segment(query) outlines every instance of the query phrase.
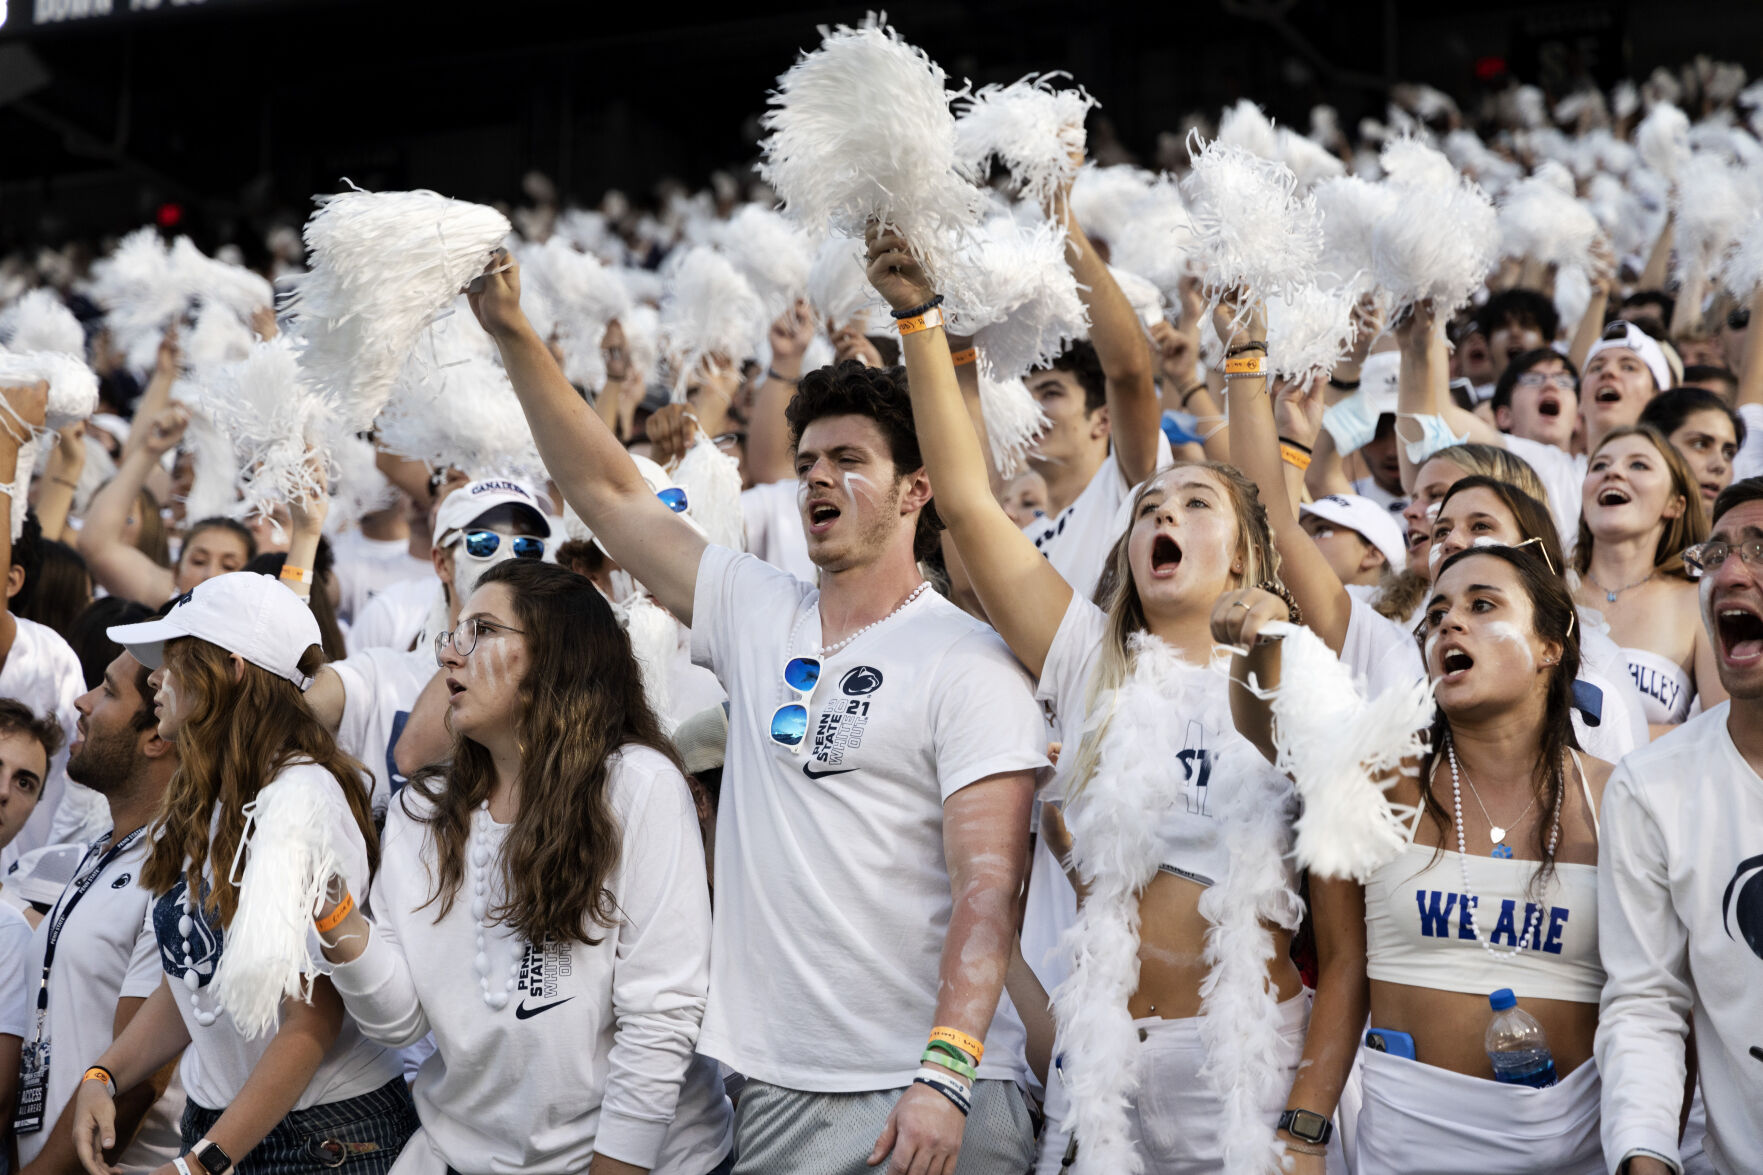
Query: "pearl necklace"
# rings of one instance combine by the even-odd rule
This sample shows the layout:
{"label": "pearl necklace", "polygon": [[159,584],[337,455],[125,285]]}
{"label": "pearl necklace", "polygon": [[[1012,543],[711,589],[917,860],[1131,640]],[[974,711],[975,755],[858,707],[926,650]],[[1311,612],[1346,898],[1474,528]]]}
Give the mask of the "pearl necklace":
{"label": "pearl necklace", "polygon": [[[1535,935],[1536,945],[1540,945],[1541,903],[1532,904],[1523,934],[1519,936],[1516,946],[1510,950],[1502,950],[1494,947],[1489,940],[1482,938],[1475,922],[1474,909],[1479,901],[1471,901],[1469,876],[1466,862],[1467,851],[1460,797],[1460,768],[1453,743],[1447,735],[1446,748],[1452,775],[1455,822],[1459,847],[1459,866],[1463,889],[1464,912],[1471,933],[1479,944],[1491,955],[1497,958],[1511,958],[1520,955]],[[1551,858],[1558,846],[1562,803],[1558,804],[1554,817],[1548,848]]]}
{"label": "pearl necklace", "polygon": [[180,916],[178,926],[181,942],[182,979],[189,992],[192,1014],[197,1023],[204,1027],[212,1026],[218,1018],[218,1011],[202,1009],[197,999],[201,978],[196,968],[191,944],[196,906],[192,890],[187,881],[183,902],[183,912]]}
{"label": "pearl necklace", "polygon": [[492,991],[492,969],[488,954],[486,936],[488,909],[488,876],[491,853],[489,839],[493,831],[487,800],[473,813],[473,827],[476,835],[468,852],[473,892],[472,913],[477,924],[474,964],[483,1001],[491,1011],[499,1011],[507,1005],[517,985],[518,974],[524,951],[517,949],[510,963],[505,984],[501,990]]}
{"label": "pearl necklace", "polygon": [[860,629],[834,644],[820,647],[814,655],[821,658],[826,658],[838,652],[868,632],[896,616],[924,593],[930,586],[929,581],[921,581],[905,598],[898,606],[885,616]]}

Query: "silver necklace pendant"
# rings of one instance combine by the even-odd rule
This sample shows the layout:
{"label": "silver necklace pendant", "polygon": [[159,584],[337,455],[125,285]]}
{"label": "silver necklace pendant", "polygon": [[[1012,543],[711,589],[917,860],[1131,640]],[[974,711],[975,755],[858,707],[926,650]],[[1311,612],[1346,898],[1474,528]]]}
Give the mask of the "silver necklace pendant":
{"label": "silver necklace pendant", "polygon": [[1499,845],[1504,839],[1508,830],[1497,826],[1491,826],[1489,832],[1490,838],[1493,844]]}

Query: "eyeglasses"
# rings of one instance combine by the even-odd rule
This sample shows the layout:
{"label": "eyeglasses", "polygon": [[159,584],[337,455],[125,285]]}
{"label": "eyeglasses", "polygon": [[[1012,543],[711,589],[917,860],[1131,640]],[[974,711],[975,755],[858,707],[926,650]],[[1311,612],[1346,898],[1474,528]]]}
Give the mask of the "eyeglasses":
{"label": "eyeglasses", "polygon": [[[465,533],[463,541],[466,552],[474,558],[485,559],[492,557],[499,549],[504,536],[494,530],[473,530]],[[535,536],[518,535],[509,537],[515,558],[541,559],[545,551],[545,540]]]}
{"label": "eyeglasses", "polygon": [[434,648],[437,664],[441,665],[445,648],[450,645],[462,657],[468,657],[473,651],[484,631],[512,633],[523,636],[525,631],[473,617],[463,620],[454,630],[438,632],[434,640]]}
{"label": "eyeglasses", "polygon": [[808,730],[808,709],[806,703],[810,700],[821,673],[821,661],[814,657],[796,657],[785,664],[783,671],[784,684],[797,695],[794,701],[785,703],[776,708],[771,718],[769,734],[774,743],[790,748],[798,754]]}
{"label": "eyeglasses", "polygon": [[674,513],[685,513],[689,507],[688,495],[685,489],[677,487],[670,487],[657,492],[656,497]]}
{"label": "eyeglasses", "polygon": [[1682,558],[1685,564],[1698,575],[1712,573],[1722,566],[1730,554],[1737,554],[1745,565],[1754,570],[1763,569],[1763,540],[1751,539],[1738,544],[1732,544],[1716,539],[1693,545],[1684,550]]}
{"label": "eyeglasses", "polygon": [[1571,391],[1577,389],[1577,380],[1568,372],[1543,373],[1535,372],[1528,372],[1516,377],[1515,386],[1529,390],[1552,386],[1564,391]]}

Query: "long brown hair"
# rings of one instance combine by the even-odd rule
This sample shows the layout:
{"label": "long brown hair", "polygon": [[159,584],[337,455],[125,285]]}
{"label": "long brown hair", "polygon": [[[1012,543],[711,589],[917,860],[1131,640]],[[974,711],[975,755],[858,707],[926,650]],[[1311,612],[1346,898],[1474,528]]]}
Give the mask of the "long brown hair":
{"label": "long brown hair", "polygon": [[[294,683],[246,661],[236,682],[233,654],[213,643],[192,637],[169,641],[164,648],[165,667],[188,699],[189,715],[175,737],[179,760],[151,834],[153,846],[142,875],[142,884],[156,895],[168,892],[182,875],[189,882],[191,894],[200,894],[205,862],[213,861],[212,889],[205,904],[227,927],[237,907],[238,892],[231,878],[245,823],[244,807],[290,763],[309,761],[330,772],[342,790],[365,840],[370,869],[377,868],[378,850],[363,766],[338,748],[333,734],[317,720]],[[299,663],[301,671],[312,674],[325,662],[321,648],[311,645]]]}
{"label": "long brown hair", "polygon": [[[1617,427],[1606,435],[1590,455],[1592,459],[1613,441],[1627,436],[1638,436],[1648,441],[1658,452],[1671,478],[1673,494],[1682,499],[1685,507],[1676,518],[1662,519],[1662,532],[1655,550],[1653,565],[1655,570],[1689,579],[1689,574],[1682,561],[1682,551],[1706,539],[1709,527],[1698,484],[1686,461],[1663,433],[1649,423]],[[1583,575],[1589,570],[1595,540],[1581,513],[1574,559],[1575,569]]]}
{"label": "long brown hair", "polygon": [[[479,588],[500,582],[510,590],[517,624],[528,652],[529,668],[518,688],[519,806],[498,863],[505,900],[488,914],[529,942],[568,941],[597,945],[592,929],[614,927],[619,912],[608,882],[621,860],[622,830],[611,802],[609,758],[625,746],[644,746],[681,766],[646,699],[639,669],[625,631],[591,581],[561,567],[532,560],[510,560],[490,568],[478,581]],[[424,770],[408,786],[427,802],[428,812],[404,810],[431,829],[438,871],[428,903],[439,902],[437,921],[449,911],[461,888],[472,812],[490,796],[496,774],[488,749],[456,733],[451,764]]]}

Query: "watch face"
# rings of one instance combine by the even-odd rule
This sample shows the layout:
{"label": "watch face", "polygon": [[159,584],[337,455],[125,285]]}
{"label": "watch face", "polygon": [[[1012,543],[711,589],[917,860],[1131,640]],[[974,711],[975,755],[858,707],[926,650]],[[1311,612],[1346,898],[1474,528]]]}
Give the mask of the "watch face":
{"label": "watch face", "polygon": [[1328,1120],[1320,1115],[1306,1110],[1296,1110],[1287,1131],[1296,1137],[1309,1142],[1320,1142],[1325,1135]]}
{"label": "watch face", "polygon": [[195,1151],[191,1155],[209,1175],[222,1175],[231,1166],[230,1161],[217,1144],[211,1143]]}

